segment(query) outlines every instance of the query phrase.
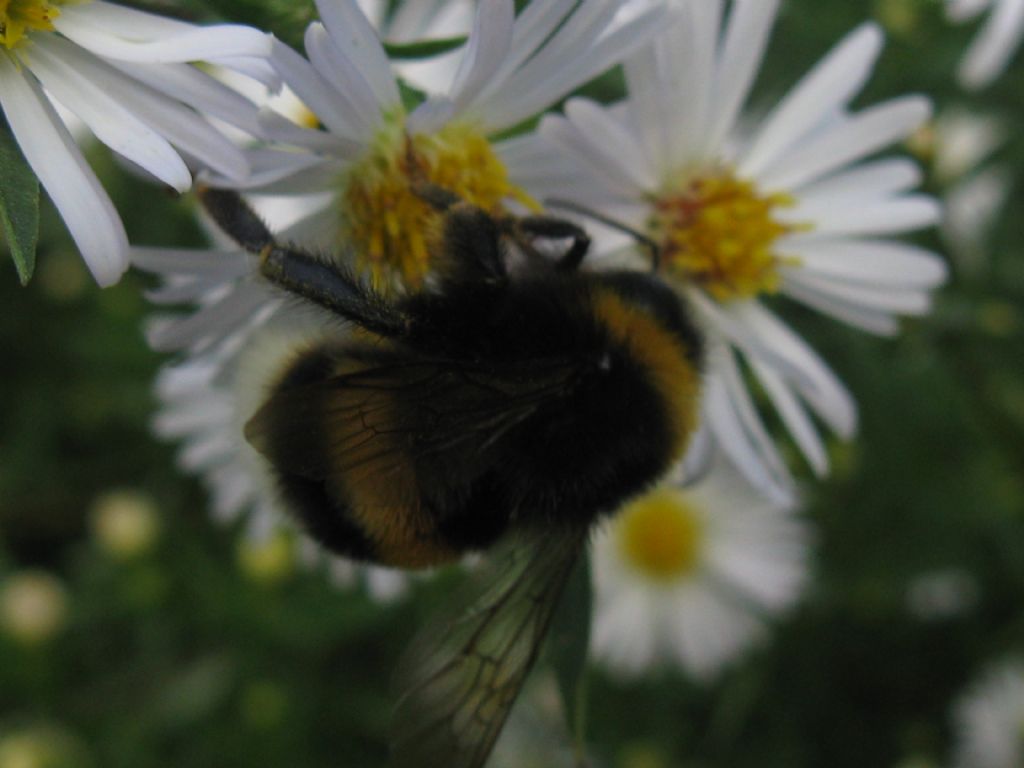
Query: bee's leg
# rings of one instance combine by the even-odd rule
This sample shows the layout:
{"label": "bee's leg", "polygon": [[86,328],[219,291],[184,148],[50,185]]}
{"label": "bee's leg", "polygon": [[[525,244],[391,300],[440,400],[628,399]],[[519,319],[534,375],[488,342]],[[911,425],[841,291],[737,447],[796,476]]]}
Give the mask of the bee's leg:
{"label": "bee's leg", "polygon": [[637,243],[647,250],[651,256],[652,270],[657,272],[660,266],[661,249],[655,241],[636,229],[594,210],[567,200],[550,198],[545,200],[545,205],[572,211],[595,220],[611,228],[629,235],[635,239]]}
{"label": "bee's leg", "polygon": [[297,248],[279,244],[259,217],[236,192],[203,187],[197,190],[198,198],[219,226],[245,249],[259,256],[261,274],[276,285],[317,304],[375,333],[389,337],[400,337],[409,334],[410,326],[408,318],[381,297],[360,283],[354,275],[339,264],[328,262]]}
{"label": "bee's leg", "polygon": [[544,216],[527,216],[515,219],[515,227],[521,235],[525,235],[531,238],[558,239],[571,239],[572,243],[568,249],[556,262],[556,269],[563,271],[573,271],[577,269],[585,257],[589,249],[591,241],[585,230],[573,223],[562,219]]}
{"label": "bee's leg", "polygon": [[196,196],[220,228],[247,251],[258,254],[266,247],[274,244],[274,237],[263,221],[236,192],[197,185]]}

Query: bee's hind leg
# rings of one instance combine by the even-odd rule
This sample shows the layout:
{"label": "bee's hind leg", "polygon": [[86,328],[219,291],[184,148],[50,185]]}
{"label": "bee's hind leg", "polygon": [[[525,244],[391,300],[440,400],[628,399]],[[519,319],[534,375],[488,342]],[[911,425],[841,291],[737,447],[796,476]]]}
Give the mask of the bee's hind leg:
{"label": "bee's hind leg", "polygon": [[571,245],[557,260],[555,266],[559,271],[574,271],[579,267],[588,252],[591,242],[589,235],[579,226],[566,220],[547,216],[525,216],[513,220],[514,237],[519,240],[526,239],[571,239]]}
{"label": "bee's hind leg", "polygon": [[246,250],[259,255],[264,249],[275,244],[275,239],[264,223],[235,191],[216,189],[201,185],[196,187],[196,195],[203,206],[220,228]]}
{"label": "bee's hind leg", "polygon": [[391,338],[402,337],[409,333],[409,320],[399,310],[359,281],[351,271],[335,261],[324,259],[295,247],[280,244],[260,218],[237,192],[200,187],[197,191],[199,199],[218,225],[244,248],[260,257],[260,275],[279,287],[319,305],[372,332]]}

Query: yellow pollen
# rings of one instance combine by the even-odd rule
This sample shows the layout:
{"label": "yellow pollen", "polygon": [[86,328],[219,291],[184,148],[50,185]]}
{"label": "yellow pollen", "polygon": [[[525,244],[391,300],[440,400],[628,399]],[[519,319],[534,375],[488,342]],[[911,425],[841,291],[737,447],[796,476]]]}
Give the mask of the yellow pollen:
{"label": "yellow pollen", "polygon": [[10,50],[23,41],[27,33],[34,30],[50,31],[54,29],[53,21],[60,15],[61,0],[0,0],[0,45]]}
{"label": "yellow pollen", "polygon": [[432,257],[438,245],[440,215],[411,190],[412,181],[428,182],[455,193],[464,200],[495,214],[503,213],[503,201],[512,198],[533,209],[539,207],[524,191],[509,181],[507,170],[485,137],[466,124],[450,124],[435,134],[406,137],[403,120],[396,120],[378,135],[367,156],[347,172],[343,180],[342,204],[345,218],[344,237],[356,249],[358,270],[368,273],[374,288],[386,291],[399,287],[411,290],[419,288],[432,267]]}
{"label": "yellow pollen", "polygon": [[654,581],[667,582],[693,575],[700,563],[704,540],[704,527],[697,511],[682,492],[671,488],[660,488],[646,494],[628,505],[620,514],[616,523],[621,556],[639,573]]}
{"label": "yellow pollen", "polygon": [[719,301],[747,298],[776,291],[780,281],[778,267],[791,259],[779,255],[774,248],[778,238],[797,229],[795,225],[782,223],[775,218],[777,209],[792,206],[795,202],[786,194],[760,195],[752,182],[737,179],[729,171],[692,180],[682,188],[657,197],[653,202],[653,211],[649,225],[656,240],[661,243],[664,268],[669,272],[702,288]]}

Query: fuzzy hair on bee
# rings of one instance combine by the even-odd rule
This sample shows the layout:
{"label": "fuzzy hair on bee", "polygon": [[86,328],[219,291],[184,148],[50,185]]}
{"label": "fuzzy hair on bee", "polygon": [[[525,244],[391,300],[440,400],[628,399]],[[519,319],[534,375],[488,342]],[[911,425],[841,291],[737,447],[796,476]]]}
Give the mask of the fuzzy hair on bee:
{"label": "fuzzy hair on bee", "polygon": [[[681,457],[696,426],[702,358],[702,338],[680,297],[653,275],[632,271],[589,272],[580,268],[590,242],[584,230],[569,221],[545,216],[493,216],[442,189],[426,186],[416,191],[441,215],[437,278],[421,291],[389,298],[366,287],[345,267],[279,242],[235,192],[203,189],[200,198],[216,222],[241,245],[259,256],[262,277],[295,296],[313,303],[354,326],[354,333],[331,333],[296,354],[271,384],[267,398],[247,424],[244,435],[269,464],[284,504],[307,531],[327,549],[350,558],[405,568],[423,568],[446,563],[504,540],[507,553],[470,601],[471,607],[427,630],[406,657],[392,748],[392,765],[455,768],[482,766],[536,655],[563,586],[592,526],[663,476]],[[546,257],[538,245],[569,242],[563,253]]]}

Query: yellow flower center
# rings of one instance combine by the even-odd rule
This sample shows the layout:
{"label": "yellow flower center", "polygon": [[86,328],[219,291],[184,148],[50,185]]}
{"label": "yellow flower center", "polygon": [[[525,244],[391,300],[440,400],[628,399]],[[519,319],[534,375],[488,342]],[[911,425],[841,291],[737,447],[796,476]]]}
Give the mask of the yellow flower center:
{"label": "yellow flower center", "polygon": [[486,139],[470,125],[453,123],[434,134],[407,136],[403,119],[392,120],[377,136],[367,156],[345,173],[341,201],[345,216],[344,237],[354,247],[359,271],[368,273],[374,288],[385,291],[400,287],[415,290],[431,270],[431,252],[438,246],[440,214],[412,191],[412,182],[428,182],[455,193],[464,200],[495,214],[501,214],[503,201],[512,198],[535,210],[538,206],[523,190],[509,182],[507,170]]}
{"label": "yellow flower center", "polygon": [[27,32],[35,30],[50,31],[54,29],[53,22],[60,14],[61,0],[0,0],[0,45],[11,50],[24,39]]}
{"label": "yellow flower center", "polygon": [[777,209],[794,205],[793,199],[784,194],[760,195],[754,184],[724,172],[690,180],[683,186],[657,197],[653,202],[650,230],[662,247],[663,266],[668,272],[702,288],[719,301],[747,298],[776,291],[780,281],[778,267],[787,260],[774,250],[777,239],[797,228],[780,222],[775,217]]}
{"label": "yellow flower center", "polygon": [[698,512],[682,492],[671,488],[659,488],[641,497],[627,506],[620,514],[616,524],[621,555],[638,572],[651,580],[665,582],[692,575],[699,565],[704,541],[704,527]]}

